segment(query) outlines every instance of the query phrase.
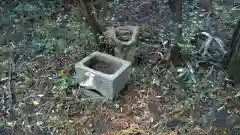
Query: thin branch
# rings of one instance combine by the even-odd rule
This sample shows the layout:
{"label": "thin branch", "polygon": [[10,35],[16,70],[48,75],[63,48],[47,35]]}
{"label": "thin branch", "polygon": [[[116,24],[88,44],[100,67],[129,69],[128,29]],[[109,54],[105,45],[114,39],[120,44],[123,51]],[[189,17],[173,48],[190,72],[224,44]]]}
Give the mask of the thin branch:
{"label": "thin branch", "polygon": [[11,101],[10,102],[11,106],[15,104],[16,102],[16,98],[15,94],[13,90],[12,77],[12,71],[14,66],[13,59],[13,52],[15,48],[15,47],[12,42],[11,43],[13,50],[9,50],[12,52],[10,52],[9,63],[8,78],[8,89],[9,95],[8,95]]}
{"label": "thin branch", "polygon": [[139,12],[139,8],[143,5],[145,4],[149,4],[149,1],[146,1],[137,6],[135,10]]}

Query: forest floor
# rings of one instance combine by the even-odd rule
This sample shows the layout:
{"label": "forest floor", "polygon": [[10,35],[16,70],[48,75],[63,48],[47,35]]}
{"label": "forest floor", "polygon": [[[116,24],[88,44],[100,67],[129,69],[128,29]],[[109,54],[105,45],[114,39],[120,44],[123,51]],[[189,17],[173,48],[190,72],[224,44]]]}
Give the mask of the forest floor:
{"label": "forest floor", "polygon": [[[240,119],[240,91],[238,87],[231,84],[224,69],[218,67],[216,63],[206,67],[197,65],[200,58],[196,53],[198,48],[192,49],[187,63],[177,68],[169,60],[169,41],[172,33],[170,13],[167,5],[159,3],[147,2],[143,0],[136,1],[126,0],[125,2],[116,6],[116,14],[115,21],[121,25],[125,24],[146,26],[141,35],[138,63],[133,65],[133,72],[128,85],[113,102],[102,99],[93,99],[82,95],[75,82],[74,64],[93,52],[97,50],[92,33],[85,23],[78,8],[72,8],[70,12],[64,10],[57,1],[47,1],[43,3],[31,1],[20,4],[8,2],[2,2],[0,9],[1,16],[0,20],[0,55],[0,90],[1,101],[0,120],[0,135],[15,134],[26,134],[37,135],[48,134],[71,135],[102,135],[219,135],[239,135]],[[17,103],[9,110],[10,97],[4,97],[4,91],[15,90]],[[13,70],[8,70],[10,64]],[[10,112],[12,108],[14,113]]]}

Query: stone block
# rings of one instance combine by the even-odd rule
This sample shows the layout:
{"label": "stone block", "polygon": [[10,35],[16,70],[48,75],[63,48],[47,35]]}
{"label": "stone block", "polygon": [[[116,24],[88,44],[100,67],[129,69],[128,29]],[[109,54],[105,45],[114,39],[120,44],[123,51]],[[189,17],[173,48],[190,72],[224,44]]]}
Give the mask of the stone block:
{"label": "stone block", "polygon": [[[99,52],[94,52],[79,62],[75,64],[76,76],[77,81],[89,89],[96,91],[106,98],[108,99],[112,99],[123,89],[130,78],[130,74],[132,73],[131,62],[122,59],[106,54]],[[84,92],[88,95],[89,92]],[[85,86],[88,85],[90,86]],[[95,94],[90,94],[93,95]]]}

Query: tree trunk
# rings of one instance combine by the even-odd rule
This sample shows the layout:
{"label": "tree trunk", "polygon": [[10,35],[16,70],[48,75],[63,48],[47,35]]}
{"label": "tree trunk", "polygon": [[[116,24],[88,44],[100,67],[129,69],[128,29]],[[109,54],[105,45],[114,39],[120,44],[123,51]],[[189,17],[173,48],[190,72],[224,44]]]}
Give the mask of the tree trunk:
{"label": "tree trunk", "polygon": [[178,46],[178,43],[181,42],[182,38],[182,23],[183,19],[182,16],[183,4],[183,0],[168,0],[168,4],[170,9],[172,13],[173,26],[174,32],[174,46],[171,47],[170,56],[170,60],[174,66],[180,66],[182,64],[181,59],[182,54],[181,51],[181,47]]}
{"label": "tree trunk", "polygon": [[85,18],[86,16],[86,20],[89,25],[92,29],[96,39],[96,40],[98,44],[99,39],[98,39],[100,34],[101,36],[103,33],[103,29],[101,27],[101,25],[100,25],[95,12],[94,12],[91,1],[89,0],[80,0],[81,5],[83,10],[84,10],[86,14]]}
{"label": "tree trunk", "polygon": [[227,62],[228,64],[228,71],[230,78],[234,80],[236,83],[240,83],[240,69],[239,71],[240,67],[240,21],[239,21],[236,28],[235,29],[233,34],[230,48]]}
{"label": "tree trunk", "polygon": [[232,8],[234,5],[234,0],[223,0],[223,4],[227,7]]}
{"label": "tree trunk", "polygon": [[169,7],[173,15],[172,16],[173,19],[172,19],[174,22],[175,27],[174,28],[175,38],[178,43],[181,40],[182,36],[182,11],[183,7],[182,9],[183,0],[170,0],[168,1]]}
{"label": "tree trunk", "polygon": [[213,0],[196,0],[197,2],[197,4],[200,8],[204,9],[208,12],[212,12],[213,6]]}

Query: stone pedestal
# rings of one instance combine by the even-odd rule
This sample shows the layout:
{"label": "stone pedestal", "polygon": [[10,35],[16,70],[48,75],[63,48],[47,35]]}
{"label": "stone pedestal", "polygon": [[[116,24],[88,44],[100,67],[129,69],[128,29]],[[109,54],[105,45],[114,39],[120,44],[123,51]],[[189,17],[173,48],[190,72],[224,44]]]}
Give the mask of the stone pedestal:
{"label": "stone pedestal", "polygon": [[139,26],[126,26],[122,27],[116,27],[118,28],[111,27],[107,27],[107,29],[104,33],[104,34],[108,39],[112,46],[113,45],[114,47],[114,52],[115,56],[129,61],[132,62],[136,61],[135,60],[135,56],[137,48],[138,40],[138,36],[140,28]]}
{"label": "stone pedestal", "polygon": [[[75,64],[76,76],[77,81],[83,86],[87,89],[93,89],[108,99],[112,99],[124,88],[130,77],[132,70],[131,66],[131,62],[122,59],[106,54],[98,52],[94,52],[79,62]],[[103,68],[107,68],[99,70],[93,65],[97,63],[102,63]],[[108,71],[103,71],[103,70],[107,70]],[[90,92],[85,92],[88,93]]]}

